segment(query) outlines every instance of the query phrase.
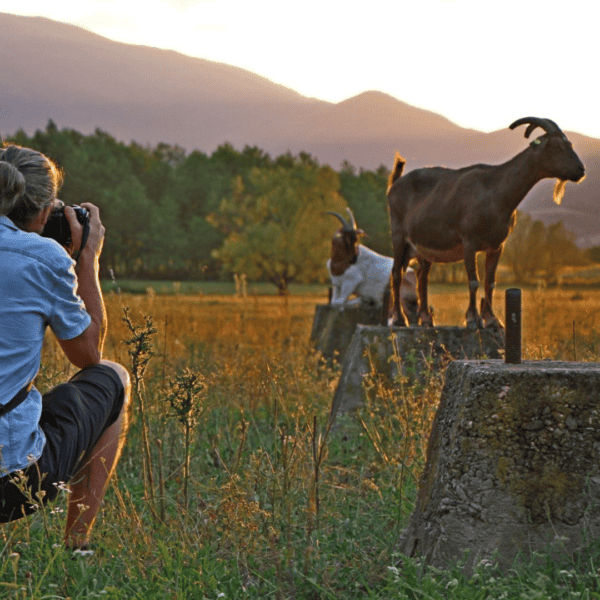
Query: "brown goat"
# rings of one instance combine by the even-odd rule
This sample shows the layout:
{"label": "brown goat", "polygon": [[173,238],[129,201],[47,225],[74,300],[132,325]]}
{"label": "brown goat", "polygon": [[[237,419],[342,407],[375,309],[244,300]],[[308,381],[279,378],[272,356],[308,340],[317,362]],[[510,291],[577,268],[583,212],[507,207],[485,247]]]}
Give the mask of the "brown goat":
{"label": "brown goat", "polygon": [[[398,155],[390,177],[388,193],[394,260],[392,273],[394,299],[392,325],[405,326],[406,322],[400,310],[399,293],[403,273],[413,251],[420,264],[418,286],[420,324],[432,327],[433,321],[427,298],[428,273],[432,262],[448,263],[464,260],[469,282],[470,300],[466,316],[468,328],[502,327],[492,309],[492,299],[498,262],[506,239],[515,223],[517,207],[534,185],[544,178],[557,178],[554,200],[559,204],[566,180],[578,182],[585,176],[585,168],[567,138],[553,120],[528,117],[516,121],[510,125],[510,130],[527,123],[526,138],[539,126],[546,133],[530,143],[529,147],[505,163],[496,166],[478,164],[459,169],[437,167],[416,169],[402,176],[405,160]],[[476,265],[477,252],[486,252],[485,273],[485,292],[479,316],[476,303],[476,294],[479,284]]]}

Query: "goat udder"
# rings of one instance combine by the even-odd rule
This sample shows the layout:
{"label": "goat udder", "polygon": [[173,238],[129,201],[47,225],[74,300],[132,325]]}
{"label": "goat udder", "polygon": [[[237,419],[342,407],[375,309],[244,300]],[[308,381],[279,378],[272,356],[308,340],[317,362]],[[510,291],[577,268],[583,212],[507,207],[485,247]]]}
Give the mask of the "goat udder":
{"label": "goat udder", "polygon": [[418,255],[419,256],[431,262],[442,263],[458,262],[464,260],[464,249],[462,243],[453,248],[447,249],[439,249],[429,248],[419,245],[414,245]]}

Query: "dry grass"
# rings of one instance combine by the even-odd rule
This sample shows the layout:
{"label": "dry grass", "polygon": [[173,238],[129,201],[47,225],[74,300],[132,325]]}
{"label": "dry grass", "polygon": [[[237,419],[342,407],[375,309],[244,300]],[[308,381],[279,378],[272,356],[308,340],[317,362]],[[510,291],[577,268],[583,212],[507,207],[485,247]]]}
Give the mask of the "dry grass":
{"label": "dry grass", "polygon": [[[191,597],[262,598],[392,598],[388,569],[396,540],[410,513],[444,373],[432,373],[426,385],[404,385],[394,394],[375,378],[368,383],[375,387],[372,404],[363,407],[344,429],[343,435],[327,432],[326,424],[339,372],[327,369],[308,346],[315,306],[326,299],[313,296],[253,296],[244,301],[233,296],[123,295],[106,295],[110,326],[105,355],[130,367],[142,354],[131,345],[132,330],[122,318],[126,306],[139,333],[146,331],[151,359],[136,396],[133,427],[96,531],[100,551],[84,569],[71,563],[54,544],[60,539],[61,517],[53,516],[43,528],[34,520],[4,528],[4,557],[16,551],[22,557],[16,575],[6,566],[0,581],[34,581],[40,596],[61,592],[56,597],[96,597],[185,598]],[[553,358],[598,360],[598,319],[600,292],[583,291],[577,300],[573,292],[539,290],[523,292],[524,359]],[[431,296],[438,324],[462,325],[468,299],[465,289],[455,293],[437,288]],[[50,335],[44,350],[44,368],[37,382],[41,388],[62,381],[71,370]],[[202,392],[198,393],[188,419],[182,407],[175,412],[168,399],[176,382],[194,381],[194,374],[201,374]],[[151,315],[154,335],[144,315]]]}
{"label": "dry grass", "polygon": [[[227,341],[244,346],[275,347],[283,342],[293,340],[308,342],[316,303],[325,303],[325,298],[318,296],[254,296],[245,300],[232,296],[205,295],[201,296],[158,296],[151,294],[144,296],[120,296],[112,294],[107,297],[107,305],[111,321],[110,338],[112,348],[117,348],[125,333],[125,327],[120,323],[123,304],[127,304],[134,312],[152,314],[158,327],[171,329],[174,344],[178,338],[199,340],[208,342]],[[535,290],[523,289],[523,347],[529,358],[539,355],[540,345],[544,348],[549,345],[555,347],[573,338],[573,322],[575,322],[576,335],[584,337],[600,327],[600,290],[588,290],[578,291],[558,289],[547,290],[542,288]],[[463,325],[468,301],[466,286],[446,289],[436,286],[430,296],[430,303],[434,306],[436,322],[441,325]],[[504,293],[500,289],[496,294],[496,313],[504,321]]]}
{"label": "dry grass", "polygon": [[152,294],[144,296],[120,296],[113,294],[107,297],[107,309],[111,323],[109,343],[115,348],[127,333],[121,321],[122,305],[127,304],[133,313],[151,314],[157,327],[162,328],[161,336],[171,344],[168,349],[169,356],[179,355],[186,341],[225,343],[244,348],[275,349],[294,340],[307,342],[314,313],[315,298],[310,296],[287,297],[271,296],[254,296],[244,299],[233,296],[160,296]]}
{"label": "dry grass", "polygon": [[[522,289],[522,336],[523,360],[536,360],[546,358],[572,360],[597,361],[600,349],[596,332],[600,331],[600,290],[583,289],[579,291],[568,289]],[[468,303],[468,296],[466,286],[462,286],[458,291],[435,291],[430,294],[430,303],[434,306],[436,323],[442,325],[464,325],[464,316]],[[495,297],[495,312],[504,322],[504,290],[498,290]]]}

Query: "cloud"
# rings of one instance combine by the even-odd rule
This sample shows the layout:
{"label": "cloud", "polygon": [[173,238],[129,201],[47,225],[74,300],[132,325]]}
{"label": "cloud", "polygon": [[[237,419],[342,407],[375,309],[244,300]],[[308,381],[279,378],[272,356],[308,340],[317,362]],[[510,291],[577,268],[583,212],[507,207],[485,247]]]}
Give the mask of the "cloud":
{"label": "cloud", "polygon": [[209,3],[214,1],[212,0],[163,0],[164,3],[178,10],[186,10],[192,7],[199,5]]}

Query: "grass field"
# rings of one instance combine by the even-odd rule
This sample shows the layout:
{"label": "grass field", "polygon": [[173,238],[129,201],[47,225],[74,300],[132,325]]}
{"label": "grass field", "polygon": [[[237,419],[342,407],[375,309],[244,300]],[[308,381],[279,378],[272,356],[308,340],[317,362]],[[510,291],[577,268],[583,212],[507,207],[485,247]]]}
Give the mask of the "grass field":
{"label": "grass field", "polygon": [[[600,598],[599,562],[555,564],[544,559],[519,565],[507,576],[500,575],[493,565],[482,565],[472,577],[463,576],[458,568],[444,572],[422,569],[415,560],[400,561],[393,548],[412,510],[416,482],[424,465],[427,437],[444,378],[438,372],[426,388],[406,386],[400,396],[380,387],[376,396],[379,406],[364,406],[341,432],[327,432],[327,420],[340,369],[326,369],[308,345],[315,305],[326,300],[326,287],[299,290],[286,297],[253,293],[245,300],[235,297],[230,288],[192,290],[172,284],[145,284],[131,294],[109,290],[106,297],[110,323],[105,355],[128,366],[134,377],[133,422],[117,475],[109,489],[95,533],[94,554],[72,558],[61,546],[65,504],[64,497],[32,518],[2,527],[0,598],[253,598],[299,599],[510,598]],[[525,290],[523,296],[523,358],[599,361],[600,291]],[[465,288],[433,288],[431,299],[439,325],[462,325],[468,299]],[[42,390],[63,380],[73,372],[49,335],[37,384]],[[498,292],[498,313],[502,316],[503,292]]]}

